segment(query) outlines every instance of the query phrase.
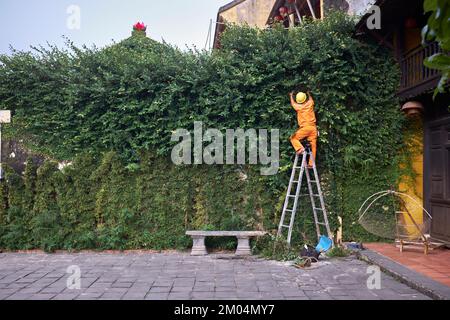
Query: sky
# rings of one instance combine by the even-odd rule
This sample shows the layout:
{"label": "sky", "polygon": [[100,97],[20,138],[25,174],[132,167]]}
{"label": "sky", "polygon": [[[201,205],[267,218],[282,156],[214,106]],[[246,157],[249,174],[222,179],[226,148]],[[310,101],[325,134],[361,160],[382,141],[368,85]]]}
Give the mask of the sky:
{"label": "sky", "polygon": [[94,43],[98,48],[110,44],[113,40],[117,42],[131,35],[132,26],[135,22],[142,21],[147,25],[147,36],[158,41],[164,40],[183,49],[187,46],[195,45],[199,49],[203,49],[207,38],[210,20],[216,21],[218,8],[232,0],[173,0],[169,1],[155,0],[30,0],[26,1],[10,0],[0,0],[0,54],[10,54],[9,45],[19,50],[28,50],[31,45],[35,46],[40,44],[44,45],[48,42],[61,47],[64,43],[63,34],[79,46],[83,44],[90,46]]}

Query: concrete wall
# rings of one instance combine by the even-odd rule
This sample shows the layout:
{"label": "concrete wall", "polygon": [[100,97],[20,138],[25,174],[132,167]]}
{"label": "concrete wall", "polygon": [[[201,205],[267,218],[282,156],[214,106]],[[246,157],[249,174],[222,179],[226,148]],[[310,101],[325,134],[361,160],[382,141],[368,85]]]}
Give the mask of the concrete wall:
{"label": "concrete wall", "polygon": [[274,0],[247,0],[219,14],[225,21],[225,22],[242,24],[246,23],[253,26],[264,28],[270,13],[276,1]]}

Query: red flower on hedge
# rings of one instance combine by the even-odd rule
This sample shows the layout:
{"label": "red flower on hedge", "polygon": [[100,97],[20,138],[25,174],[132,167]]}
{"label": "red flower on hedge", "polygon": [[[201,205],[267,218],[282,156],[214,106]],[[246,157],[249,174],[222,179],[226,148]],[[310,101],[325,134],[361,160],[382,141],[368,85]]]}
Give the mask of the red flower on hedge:
{"label": "red flower on hedge", "polygon": [[147,28],[144,23],[140,22],[137,22],[133,27],[134,30],[141,31],[146,31]]}

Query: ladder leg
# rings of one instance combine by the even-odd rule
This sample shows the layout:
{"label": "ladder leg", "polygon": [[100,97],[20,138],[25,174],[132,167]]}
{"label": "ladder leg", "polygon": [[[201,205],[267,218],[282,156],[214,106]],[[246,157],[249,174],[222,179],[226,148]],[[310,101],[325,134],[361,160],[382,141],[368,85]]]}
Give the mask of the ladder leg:
{"label": "ladder leg", "polygon": [[[321,235],[320,229],[316,208],[314,197],[314,191],[311,184],[311,180],[309,170],[306,170],[306,174],[308,189],[309,194],[313,212],[314,221],[315,225],[316,233],[318,240],[320,239],[320,235]],[[313,164],[314,166],[314,162],[313,160]],[[310,157],[312,156],[311,154]]]}
{"label": "ladder leg", "polygon": [[298,203],[298,199],[301,187],[303,175],[305,171],[306,163],[306,152],[305,152],[302,157],[302,162],[299,175],[294,202],[292,211],[291,216],[288,233],[287,242],[290,246],[291,240],[293,227]]}
{"label": "ladder leg", "polygon": [[318,174],[316,165],[315,160],[312,154],[310,156],[312,157],[313,163],[313,170],[319,197],[320,201],[321,209],[322,212],[327,234],[330,239],[334,238],[333,237],[333,236],[330,229],[329,224],[327,213],[324,200],[323,195],[320,184],[319,176]]}
{"label": "ladder leg", "polygon": [[278,235],[279,237],[282,233],[282,229],[284,224],[286,214],[286,210],[288,206],[289,199],[290,193],[291,195],[292,184],[295,178],[295,173],[298,161],[298,155],[296,155],[294,162],[293,168],[291,173],[290,182],[289,180],[288,188],[283,207],[282,214],[279,225],[278,230]]}

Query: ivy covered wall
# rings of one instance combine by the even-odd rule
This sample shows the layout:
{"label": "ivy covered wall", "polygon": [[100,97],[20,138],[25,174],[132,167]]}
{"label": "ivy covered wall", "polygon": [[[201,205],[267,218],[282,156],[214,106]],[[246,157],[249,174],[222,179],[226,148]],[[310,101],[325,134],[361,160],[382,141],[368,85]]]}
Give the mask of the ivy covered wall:
{"label": "ivy covered wall", "polygon": [[[23,176],[10,172],[0,186],[2,194],[0,247],[11,248],[37,247],[51,248],[160,248],[185,247],[190,244],[183,230],[195,228],[246,229],[274,229],[279,218],[293,157],[288,138],[296,129],[296,118],[286,95],[294,89],[309,89],[315,97],[319,131],[318,161],[331,221],[335,228],[338,214],[344,218],[344,237],[349,240],[374,239],[357,224],[357,209],[369,194],[396,185],[402,173],[398,164],[406,155],[402,141],[403,120],[395,95],[400,72],[389,53],[377,45],[361,43],[353,37],[354,22],[342,14],[334,14],[325,19],[288,30],[280,28],[261,30],[245,27],[230,26],[222,37],[222,50],[211,53],[181,50],[159,43],[139,34],[104,49],[77,48],[69,43],[65,50],[52,47],[0,56],[0,109],[13,109],[13,123],[6,134],[23,140],[27,147],[55,160],[71,160],[73,164],[60,171],[50,159],[36,170],[30,165]],[[203,121],[205,128],[281,129],[280,172],[275,176],[260,177],[258,166],[174,166],[169,158],[174,143],[170,141],[172,131],[178,128],[192,130],[194,121]],[[310,204],[301,204],[294,234],[296,243],[313,238]]]}

